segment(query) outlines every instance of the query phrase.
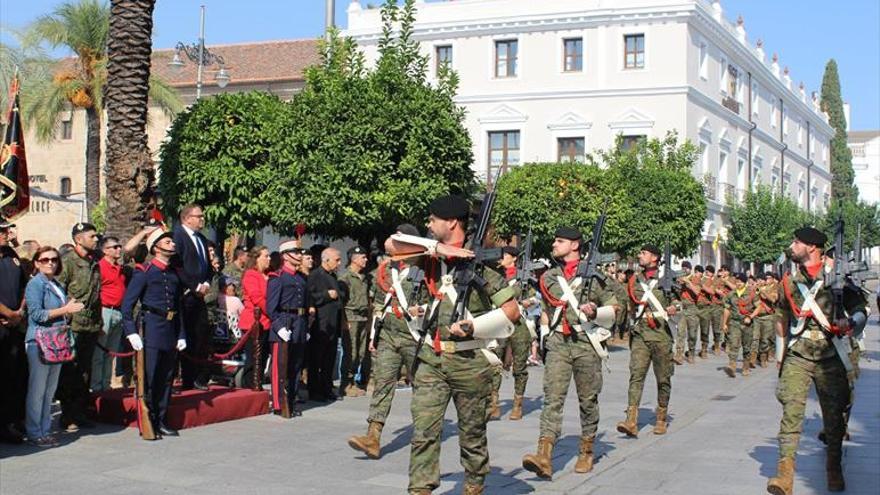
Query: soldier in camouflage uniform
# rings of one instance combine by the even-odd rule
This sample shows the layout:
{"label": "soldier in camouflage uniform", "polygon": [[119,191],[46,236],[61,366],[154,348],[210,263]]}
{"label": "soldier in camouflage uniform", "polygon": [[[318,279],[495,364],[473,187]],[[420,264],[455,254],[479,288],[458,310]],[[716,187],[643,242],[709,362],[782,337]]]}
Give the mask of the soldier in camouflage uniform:
{"label": "soldier in camouflage uniform", "polygon": [[711,319],[712,304],[711,303],[711,294],[706,290],[709,285],[709,279],[705,275],[705,269],[700,265],[696,265],[691,278],[691,283],[699,288],[699,292],[696,303],[696,314],[699,325],[699,332],[701,344],[698,354],[701,359],[707,359],[710,339]]}
{"label": "soldier in camouflage uniform", "polygon": [[[586,297],[582,299],[581,295],[588,282],[576,276],[580,257],[582,235],[576,228],[562,227],[556,231],[551,254],[562,263],[546,272],[539,278],[545,312],[550,315],[552,328],[550,334],[544,337],[546,350],[544,381],[544,405],[541,416],[537,453],[524,456],[522,462],[524,468],[548,480],[552,475],[552,451],[556,440],[560,437],[564,400],[573,377],[580,406],[581,436],[579,452],[575,467],[576,473],[589,473],[593,466],[593,444],[599,420],[598,396],[602,388],[602,362],[608,355],[602,341],[610,336],[608,329],[589,328],[582,322],[596,318],[601,306],[612,309],[608,323],[609,328],[614,320],[614,310],[619,302],[604,281],[594,280]],[[587,331],[595,336],[589,337]]]}
{"label": "soldier in camouflage uniform", "polygon": [[86,417],[87,403],[90,397],[89,387],[93,354],[103,325],[100,292],[101,277],[95,254],[98,240],[96,229],[93,225],[86,223],[78,223],[71,229],[75,248],[62,257],[62,270],[56,279],[71,300],[75,299],[85,305],[84,309],[73,315],[70,325],[75,336],[76,360],[62,364],[57,394],[61,404],[62,414],[60,420],[61,428],[73,430],[82,427],[90,428],[94,426]]}
{"label": "soldier in camouflage uniform", "polygon": [[682,268],[686,274],[680,278],[682,313],[678,324],[679,334],[677,350],[678,360],[682,359],[681,353],[684,352],[684,356],[689,364],[694,364],[697,352],[697,341],[700,334],[700,322],[698,302],[702,292],[699,280],[700,273],[693,271],[690,261],[682,261]]}
{"label": "soldier in camouflage uniform", "polygon": [[411,406],[414,426],[411,448],[408,491],[412,494],[429,494],[440,485],[440,458],[441,436],[446,409],[451,398],[458,416],[460,459],[465,471],[463,494],[482,495],[485,476],[490,472],[486,432],[487,418],[486,412],[492,384],[493,364],[497,365],[497,358],[488,348],[493,339],[510,337],[520,313],[512,291],[499,272],[486,268],[482,274],[485,284],[475,289],[465,303],[467,312],[452,323],[457,293],[453,284],[455,272],[466,267],[467,257],[474,255],[466,247],[465,229],[469,214],[468,202],[459,196],[445,196],[430,202],[428,228],[436,241],[393,234],[394,252],[411,252],[413,247],[424,246],[429,256],[424,258],[428,305],[424,317],[428,319],[425,341],[416,357],[417,369],[413,379],[413,394]]}
{"label": "soldier in camouflage uniform", "polygon": [[754,330],[752,354],[757,351],[757,363],[762,367],[766,367],[776,331],[776,324],[779,318],[777,313],[779,297],[779,290],[776,276],[771,272],[766,272],[763,280],[756,289],[758,297],[752,317]]}
{"label": "soldier in camouflage uniform", "polygon": [[722,317],[722,330],[727,337],[727,344],[726,348],[729,358],[729,365],[723,370],[733,379],[736,375],[736,363],[741,347],[743,356],[742,375],[747,377],[750,373],[749,358],[751,350],[753,325],[751,315],[754,310],[756,296],[755,289],[747,285],[748,277],[744,274],[738,274],[735,278],[735,289],[729,292],[724,300],[724,309]]}
{"label": "soldier in camouflage uniform", "polygon": [[[510,363],[514,380],[514,394],[513,405],[509,418],[511,420],[520,420],[522,416],[522,405],[528,378],[528,358],[533,338],[524,318],[520,318],[516,323],[513,335],[507,339],[499,340],[495,352],[504,365],[509,366],[505,359],[509,348],[511,356]],[[502,248],[503,255],[500,266],[504,272],[505,279],[508,285],[514,289],[515,297],[526,310],[537,303],[531,287],[523,287],[522,283],[516,277],[516,262],[519,252],[517,248],[510,246]],[[500,419],[499,396],[502,374],[498,368],[493,381],[493,389],[490,406],[490,419]]]}
{"label": "soldier in camouflage uniform", "polygon": [[[375,298],[373,329],[377,327],[376,320],[381,319],[381,331],[370,336],[370,350],[373,354],[373,391],[369,409],[367,434],[363,436],[353,436],[348,439],[349,446],[364,453],[371,459],[379,459],[381,433],[391,407],[402,366],[411,369],[415,354],[420,320],[414,318],[410,310],[419,308],[412,296],[418,297],[422,285],[423,273],[418,266],[386,259],[376,269],[376,287],[381,293]],[[397,227],[397,233],[419,236],[418,228],[409,224],[403,224]],[[391,250],[389,238],[386,252]]]}
{"label": "soldier in camouflage uniform", "polygon": [[827,238],[822,232],[810,227],[804,227],[796,231],[790,247],[791,259],[799,266],[795,275],[785,274],[781,284],[780,298],[785,336],[777,335],[777,358],[785,351],[776,393],[783,410],[779,434],[779,458],[777,475],[769,480],[767,487],[769,493],[776,495],[792,495],[796,453],[802,430],[806,403],[811,381],[815,386],[821,409],[827,445],[826,478],[829,491],[844,491],[845,483],[841,467],[843,438],[845,430],[845,412],[850,399],[850,387],[847,370],[850,359],[847,332],[862,333],[866,321],[866,302],[860,290],[851,283],[846,284],[843,295],[843,311],[836,315],[834,309],[830,273],[825,271],[821,256]]}
{"label": "soldier in camouflage uniform", "polygon": [[627,416],[625,420],[617,424],[618,431],[630,437],[638,437],[638,409],[641,402],[645,379],[649,367],[653,365],[658,390],[656,416],[653,433],[659,435],[665,434],[667,430],[667,410],[671,392],[671,378],[674,372],[672,335],[668,320],[675,315],[676,309],[672,295],[667,295],[657,287],[659,280],[658,267],[657,263],[660,256],[660,250],[655,245],[647,244],[638,253],[638,261],[642,271],[632,277],[628,285],[628,295],[636,306],[636,322],[632,330],[630,345],[631,350]]}
{"label": "soldier in camouflage uniform", "polygon": [[715,355],[720,355],[723,336],[722,328],[723,300],[729,290],[725,278],[725,268],[723,265],[716,275],[715,267],[711,265],[707,265],[704,281],[704,290],[707,294],[709,298],[709,304],[706,310],[706,314],[713,336],[713,344],[712,348]]}
{"label": "soldier in camouflage uniform", "polygon": [[[342,375],[340,385],[340,394],[346,396],[357,397],[365,395],[364,389],[369,378],[371,360],[368,353],[370,301],[369,296],[371,289],[372,281],[365,271],[368,258],[365,250],[358,245],[348,250],[347,256],[349,260],[348,270],[339,277],[339,283],[346,287],[347,294],[344,301],[345,313],[345,321],[343,331],[341,335],[343,346]],[[356,377],[359,371],[361,383],[356,383]]]}

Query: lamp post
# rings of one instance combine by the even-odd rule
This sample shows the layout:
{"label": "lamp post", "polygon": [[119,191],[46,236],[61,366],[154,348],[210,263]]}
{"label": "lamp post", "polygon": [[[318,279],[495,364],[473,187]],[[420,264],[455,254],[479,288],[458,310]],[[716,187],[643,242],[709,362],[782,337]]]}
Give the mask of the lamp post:
{"label": "lamp post", "polygon": [[197,64],[196,100],[200,99],[203,82],[203,72],[205,65],[211,66],[218,65],[219,69],[214,78],[219,88],[225,88],[231,79],[228,72],[225,67],[225,62],[222,56],[210,52],[205,46],[205,5],[200,6],[200,25],[199,38],[197,43],[191,45],[187,45],[182,42],[178,42],[175,47],[175,53],[173,59],[168,65],[173,71],[178,72],[183,68],[185,64],[181,57],[181,52],[191,61]]}

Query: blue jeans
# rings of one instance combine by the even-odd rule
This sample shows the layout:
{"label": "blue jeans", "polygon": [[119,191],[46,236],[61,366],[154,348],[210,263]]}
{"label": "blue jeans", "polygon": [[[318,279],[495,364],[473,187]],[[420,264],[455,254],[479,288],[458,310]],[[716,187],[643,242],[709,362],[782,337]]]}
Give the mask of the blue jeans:
{"label": "blue jeans", "polygon": [[28,387],[26,401],[26,434],[31,439],[37,439],[48,435],[51,431],[51,406],[58,383],[62,364],[44,364],[40,359],[37,344],[33,341],[28,341],[26,345],[26,351],[29,367]]}
{"label": "blue jeans", "polygon": [[[90,388],[95,392],[109,389],[112,375],[114,357],[98,347],[93,354],[91,379]],[[122,334],[122,316],[119,310],[103,307],[102,309],[103,327],[103,334],[98,338],[98,342],[107,349],[114,352],[118,350]]]}

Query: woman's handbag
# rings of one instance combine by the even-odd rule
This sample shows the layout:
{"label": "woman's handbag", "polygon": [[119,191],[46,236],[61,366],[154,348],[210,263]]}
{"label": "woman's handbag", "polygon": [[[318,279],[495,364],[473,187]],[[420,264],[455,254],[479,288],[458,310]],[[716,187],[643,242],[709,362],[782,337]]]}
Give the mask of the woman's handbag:
{"label": "woman's handbag", "polygon": [[39,356],[42,362],[46,364],[61,364],[67,362],[73,361],[75,358],[74,337],[68,325],[59,325],[50,327],[37,327],[35,333],[35,339],[39,352]]}

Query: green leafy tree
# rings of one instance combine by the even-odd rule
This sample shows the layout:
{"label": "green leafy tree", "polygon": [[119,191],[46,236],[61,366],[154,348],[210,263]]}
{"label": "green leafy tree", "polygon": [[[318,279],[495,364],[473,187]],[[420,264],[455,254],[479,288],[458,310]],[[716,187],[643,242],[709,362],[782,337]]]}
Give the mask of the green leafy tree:
{"label": "green leafy tree", "polygon": [[275,185],[278,195],[288,191],[286,201],[278,204],[272,218],[279,230],[290,230],[299,223],[305,223],[310,231],[333,237],[349,236],[366,245],[373,238],[383,239],[401,221],[423,217],[428,202],[436,196],[448,193],[470,194],[475,188],[470,138],[463,124],[465,112],[453,102],[457,81],[454,75],[446,70],[435,87],[427,82],[427,60],[411,36],[415,13],[415,1],[408,0],[401,6],[390,0],[382,7],[383,35],[379,43],[379,57],[374,70],[367,70],[354,42],[331,31],[329,41],[321,43],[321,63],[307,70],[305,89],[293,98],[289,133],[272,160],[285,169],[284,180]]}
{"label": "green leafy tree", "polygon": [[673,254],[677,256],[689,256],[697,249],[703,224],[707,215],[707,208],[702,184],[693,177],[691,170],[699,155],[698,148],[688,141],[679,144],[678,135],[673,130],[662,139],[654,138],[640,142],[627,151],[622,147],[622,138],[618,137],[613,148],[598,153],[598,158],[606,167],[618,191],[627,198],[632,209],[632,219],[627,222],[628,235],[622,239],[617,249],[621,254],[635,254],[644,243],[650,242],[662,247],[668,239]]}
{"label": "green leafy tree", "polygon": [[852,154],[847,145],[847,130],[837,64],[835,60],[831,58],[826,65],[821,88],[821,96],[820,103],[822,110],[828,114],[830,125],[834,128],[835,133],[830,142],[830,152],[832,179],[832,197],[836,200],[854,201],[858,196],[858,191],[854,183],[854,174],[852,166]]}
{"label": "green leafy tree", "polygon": [[201,99],[177,116],[160,151],[159,191],[164,201],[163,209],[173,218],[183,204],[198,203],[204,206],[206,221],[217,228],[221,239],[225,237],[223,230],[251,235],[261,228],[271,225],[273,212],[278,204],[289,204],[290,198],[299,193],[295,190],[286,191],[282,194],[272,194],[272,186],[281,179],[284,171],[274,166],[269,159],[285,132],[287,105],[275,96],[260,92],[228,93]]}
{"label": "green leafy tree", "polygon": [[746,193],[742,204],[732,204],[730,208],[730,224],[728,232],[727,248],[731,254],[744,261],[760,263],[771,263],[776,260],[791,241],[794,230],[809,222],[809,216],[803,211],[788,197],[775,194],[766,186],[761,186]]}
{"label": "green leafy tree", "polygon": [[632,204],[612,181],[609,173],[594,165],[547,163],[534,163],[512,168],[501,177],[496,185],[497,199],[492,221],[499,237],[507,237],[526,232],[531,227],[533,233],[535,255],[549,256],[555,230],[561,226],[572,226],[581,230],[586,238],[590,238],[590,233],[607,200],[607,218],[600,252],[619,252],[630,234],[628,226],[632,217]]}
{"label": "green leafy tree", "polygon": [[834,239],[836,221],[840,215],[844,219],[844,247],[847,252],[852,249],[857,235],[859,226],[861,227],[861,244],[863,248],[872,247],[880,245],[880,206],[867,204],[863,201],[843,201],[839,202],[832,202],[821,224],[830,241]]}
{"label": "green leafy tree", "polygon": [[[103,110],[103,92],[107,77],[107,44],[110,10],[107,4],[92,0],[62,3],[54,9],[52,13],[38,18],[23,35],[25,48],[45,44],[53,48],[67,47],[74,57],[58,62],[54,71],[46,73],[46,77],[22,88],[22,110],[26,125],[32,127],[38,140],[49,143],[53,138],[60,119],[70,109],[84,109],[86,117],[87,131],[85,156],[86,200],[88,211],[94,208],[100,198],[101,131]],[[150,96],[156,104],[171,114],[182,106],[175,92],[168,85],[157,79],[150,78]]]}

